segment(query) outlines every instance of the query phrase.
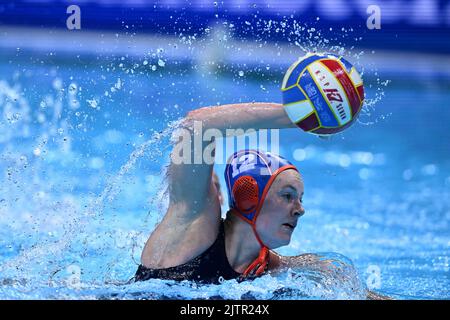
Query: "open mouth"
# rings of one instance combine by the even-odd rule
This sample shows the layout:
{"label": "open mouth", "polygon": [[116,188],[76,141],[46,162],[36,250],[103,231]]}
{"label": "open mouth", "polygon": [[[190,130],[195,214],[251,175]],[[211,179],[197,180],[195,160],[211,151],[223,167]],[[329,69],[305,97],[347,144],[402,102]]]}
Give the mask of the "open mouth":
{"label": "open mouth", "polygon": [[296,229],[295,228],[295,225],[289,224],[290,223],[285,223],[282,225],[292,230]]}

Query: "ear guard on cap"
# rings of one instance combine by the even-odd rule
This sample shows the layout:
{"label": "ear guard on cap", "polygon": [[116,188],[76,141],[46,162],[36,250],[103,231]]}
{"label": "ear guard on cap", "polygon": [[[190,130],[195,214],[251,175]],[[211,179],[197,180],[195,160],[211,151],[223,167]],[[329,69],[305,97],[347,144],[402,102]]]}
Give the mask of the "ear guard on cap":
{"label": "ear guard on cap", "polygon": [[257,181],[253,177],[249,176],[240,176],[236,181],[232,189],[232,195],[235,201],[236,208],[243,213],[247,214],[255,210],[259,202],[259,190]]}

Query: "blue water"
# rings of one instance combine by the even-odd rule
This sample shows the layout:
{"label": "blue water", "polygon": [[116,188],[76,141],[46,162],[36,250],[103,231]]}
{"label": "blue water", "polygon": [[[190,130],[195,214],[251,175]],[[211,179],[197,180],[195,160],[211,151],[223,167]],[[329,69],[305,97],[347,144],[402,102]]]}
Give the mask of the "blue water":
{"label": "blue water", "polygon": [[[169,152],[166,126],[187,112],[201,106],[250,101],[281,101],[279,89],[282,74],[263,77],[250,77],[245,69],[231,69],[226,72],[207,72],[166,59],[164,63],[124,60],[118,57],[67,59],[63,57],[22,51],[15,53],[1,51],[0,74],[0,165],[2,174],[0,188],[0,299],[82,299],[119,298],[123,299],[208,298],[309,299],[363,298],[362,289],[367,286],[380,293],[403,299],[449,298],[450,214],[450,135],[447,126],[450,121],[448,80],[429,78],[424,80],[396,77],[386,87],[366,72],[367,97],[373,100],[381,88],[385,96],[360,117],[360,121],[342,134],[327,141],[291,128],[280,133],[281,154],[290,159],[300,168],[305,180],[304,203],[306,210],[289,246],[278,250],[282,255],[323,252],[326,257],[347,262],[342,282],[326,274],[309,278],[308,271],[294,270],[276,277],[268,276],[248,282],[227,281],[220,285],[199,286],[193,283],[156,280],[132,284],[125,283],[134,275],[146,239],[164,213],[165,200],[162,173]],[[216,171],[222,176],[223,165],[218,165]],[[355,274],[351,270],[347,258],[353,262]]]}

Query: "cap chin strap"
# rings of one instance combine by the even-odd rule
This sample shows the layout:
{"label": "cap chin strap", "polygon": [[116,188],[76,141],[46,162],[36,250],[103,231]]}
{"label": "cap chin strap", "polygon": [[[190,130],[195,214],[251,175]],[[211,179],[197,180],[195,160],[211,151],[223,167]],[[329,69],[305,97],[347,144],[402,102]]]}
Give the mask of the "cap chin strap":
{"label": "cap chin strap", "polygon": [[265,246],[256,231],[256,225],[252,223],[252,228],[256,237],[258,241],[261,246],[258,257],[249,265],[243,273],[243,277],[252,276],[259,276],[264,273],[268,264],[269,260],[269,250],[267,246]]}
{"label": "cap chin strap", "polygon": [[243,220],[251,225],[255,236],[257,240],[261,247],[258,257],[246,268],[242,275],[243,278],[250,276],[259,276],[264,273],[268,264],[269,260],[269,248],[263,243],[256,230],[256,221],[251,221],[245,218],[235,209],[232,211]]}

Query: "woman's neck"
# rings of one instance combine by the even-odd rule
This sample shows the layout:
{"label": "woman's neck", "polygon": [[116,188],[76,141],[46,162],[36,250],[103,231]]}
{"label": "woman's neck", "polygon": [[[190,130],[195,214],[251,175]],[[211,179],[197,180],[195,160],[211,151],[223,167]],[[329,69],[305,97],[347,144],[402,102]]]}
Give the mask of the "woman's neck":
{"label": "woman's neck", "polygon": [[252,229],[251,225],[243,221],[236,220],[239,218],[225,219],[225,246],[227,257],[231,267],[237,272],[242,273],[258,256],[261,247]]}

